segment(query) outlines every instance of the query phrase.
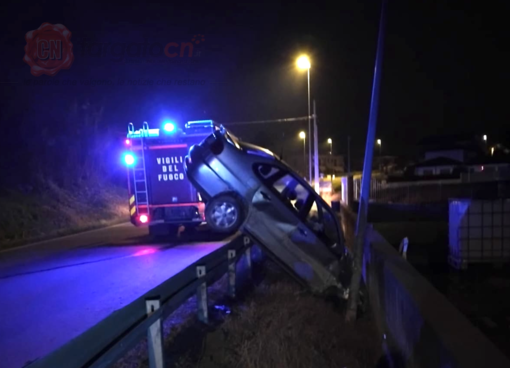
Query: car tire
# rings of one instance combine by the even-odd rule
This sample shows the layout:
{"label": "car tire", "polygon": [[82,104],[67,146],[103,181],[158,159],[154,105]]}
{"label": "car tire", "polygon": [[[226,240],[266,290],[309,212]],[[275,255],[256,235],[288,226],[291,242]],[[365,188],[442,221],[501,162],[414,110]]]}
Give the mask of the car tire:
{"label": "car tire", "polygon": [[205,219],[208,225],[214,232],[225,233],[233,233],[239,229],[244,217],[243,208],[239,200],[234,195],[221,195],[215,198],[212,198],[206,206],[205,213]]}

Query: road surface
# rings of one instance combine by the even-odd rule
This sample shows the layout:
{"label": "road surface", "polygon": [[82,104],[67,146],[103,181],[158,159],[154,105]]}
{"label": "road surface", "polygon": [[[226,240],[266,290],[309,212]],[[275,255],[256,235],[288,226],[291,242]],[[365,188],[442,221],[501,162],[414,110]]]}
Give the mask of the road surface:
{"label": "road surface", "polygon": [[150,241],[146,229],[133,227],[130,223],[43,242],[0,253],[0,368],[20,368],[28,362],[43,356],[80,334],[117,309],[121,308],[197,260],[225,244],[219,238],[211,239],[212,234],[206,232],[171,243],[155,243]]}

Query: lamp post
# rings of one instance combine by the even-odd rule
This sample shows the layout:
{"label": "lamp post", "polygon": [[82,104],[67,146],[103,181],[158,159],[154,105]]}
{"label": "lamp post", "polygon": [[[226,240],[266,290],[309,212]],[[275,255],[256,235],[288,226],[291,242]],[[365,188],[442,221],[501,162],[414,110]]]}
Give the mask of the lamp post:
{"label": "lamp post", "polygon": [[327,143],[329,144],[330,148],[330,155],[332,155],[332,139],[330,138],[328,138]]}
{"label": "lamp post", "polygon": [[299,134],[299,138],[303,140],[303,162],[304,166],[303,167],[305,171],[305,176],[306,174],[306,133],[303,131],[302,130]]}
{"label": "lamp post", "polygon": [[[297,60],[297,65],[299,69],[307,69],[308,91],[308,136],[310,137],[312,136],[311,127],[311,117],[310,94],[310,70],[311,64],[309,58],[305,55],[301,55]],[[311,162],[312,152],[311,141],[309,138],[309,145],[308,143],[309,151],[308,169],[309,173],[309,182],[312,183],[312,166]]]}
{"label": "lamp post", "polygon": [[379,156],[381,156],[382,152],[382,143],[381,139],[377,139],[377,141],[376,142],[379,148]]}

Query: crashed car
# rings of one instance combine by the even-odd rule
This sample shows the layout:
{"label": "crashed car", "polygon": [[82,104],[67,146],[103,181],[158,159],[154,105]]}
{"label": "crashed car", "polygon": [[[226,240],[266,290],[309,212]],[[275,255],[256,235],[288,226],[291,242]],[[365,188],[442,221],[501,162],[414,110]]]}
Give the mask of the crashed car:
{"label": "crashed car", "polygon": [[312,291],[320,293],[333,289],[345,292],[344,283],[340,281],[344,272],[341,266],[345,253],[343,233],[336,215],[332,210],[307,182],[269,150],[239,140],[222,127],[197,145],[192,146],[185,160],[185,171],[189,180],[196,188],[206,203],[205,218],[210,227],[215,231],[229,233],[239,230],[250,236],[268,252],[274,259],[294,276],[308,285]]}

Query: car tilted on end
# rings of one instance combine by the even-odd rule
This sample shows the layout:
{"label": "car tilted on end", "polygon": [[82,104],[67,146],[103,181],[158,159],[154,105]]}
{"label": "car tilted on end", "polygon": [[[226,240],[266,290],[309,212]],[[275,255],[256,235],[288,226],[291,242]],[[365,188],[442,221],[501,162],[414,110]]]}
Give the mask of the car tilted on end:
{"label": "car tilted on end", "polygon": [[215,231],[229,233],[239,230],[250,236],[267,251],[271,256],[294,276],[308,284],[312,291],[320,293],[334,289],[336,293],[345,294],[345,269],[341,266],[345,258],[344,237],[336,215],[332,210],[307,182],[276,156],[266,149],[240,141],[222,127],[206,138],[200,144],[192,146],[185,160],[185,170],[189,181],[194,185],[206,202],[205,218],[210,227]]}

